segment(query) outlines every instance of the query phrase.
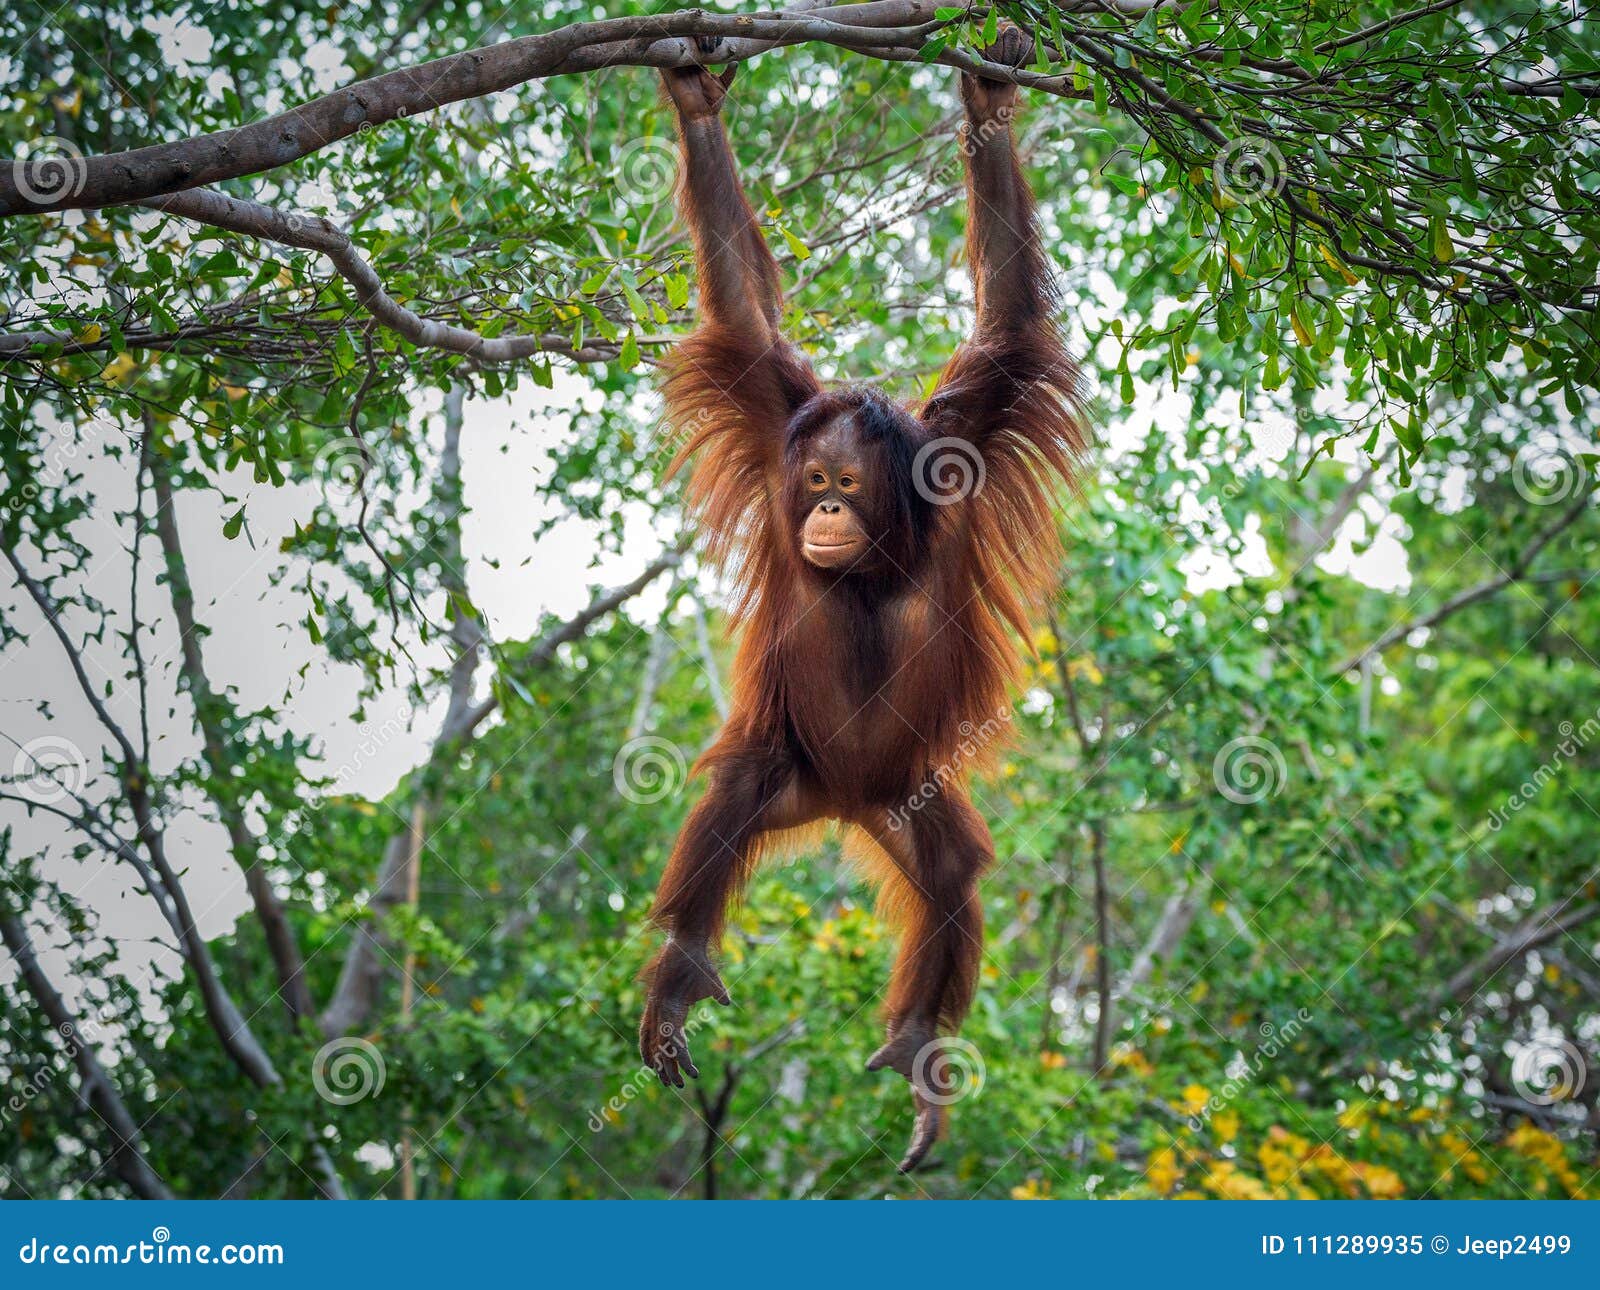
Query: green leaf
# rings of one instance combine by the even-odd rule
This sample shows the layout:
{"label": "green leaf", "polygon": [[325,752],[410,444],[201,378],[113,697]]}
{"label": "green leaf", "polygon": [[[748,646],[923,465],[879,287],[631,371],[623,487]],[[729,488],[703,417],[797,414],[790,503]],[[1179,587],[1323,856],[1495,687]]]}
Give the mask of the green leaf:
{"label": "green leaf", "polygon": [[804,261],[811,257],[811,252],[800,239],[796,236],[784,225],[778,225],[779,231],[792,255],[798,260]]}

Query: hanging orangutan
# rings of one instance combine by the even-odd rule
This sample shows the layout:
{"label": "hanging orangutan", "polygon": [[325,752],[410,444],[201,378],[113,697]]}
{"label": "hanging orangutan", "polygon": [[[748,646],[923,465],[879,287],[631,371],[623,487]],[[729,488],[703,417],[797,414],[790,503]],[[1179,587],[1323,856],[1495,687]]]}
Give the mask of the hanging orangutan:
{"label": "hanging orangutan", "polygon": [[[715,963],[726,912],[764,853],[806,827],[839,820],[849,852],[881,886],[880,906],[902,938],[885,1007],[887,1038],[866,1069],[892,1068],[911,1083],[916,1121],[901,1172],[916,1167],[944,1127],[941,1045],[969,1009],[983,947],[978,880],[994,858],[991,837],[963,784],[986,736],[1003,723],[1027,611],[1053,584],[1059,546],[1053,502],[1087,447],[1078,371],[1055,327],[1056,295],[1011,134],[1017,86],[962,73],[971,273],[976,287],[976,326],[921,407],[899,407],[869,388],[823,389],[805,358],[782,338],[779,274],[737,176],[719,111],[732,75],[685,67],[663,73],[682,143],[679,202],[696,248],[702,320],[667,359],[664,390],[669,422],[682,438],[674,469],[692,460],[689,494],[713,558],[735,574],[734,621],[740,629],[728,721],[696,768],[709,782],[678,837],[651,913],[668,938],[644,973],[648,996],[640,1031],[641,1057],[670,1085],[698,1075],[683,1032],[689,1007],[702,1000],[731,1001]],[[988,57],[1020,65],[1032,42],[1010,27]]]}

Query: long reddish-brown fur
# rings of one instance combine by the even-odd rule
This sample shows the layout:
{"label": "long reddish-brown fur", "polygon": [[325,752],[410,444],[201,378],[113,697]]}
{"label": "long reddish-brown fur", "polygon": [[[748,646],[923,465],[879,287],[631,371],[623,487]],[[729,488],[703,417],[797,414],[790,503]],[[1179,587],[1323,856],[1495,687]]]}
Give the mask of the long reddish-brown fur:
{"label": "long reddish-brown fur", "polygon": [[[911,1079],[919,1113],[908,1164],[925,1153],[940,1120],[920,1054],[968,1010],[982,955],[978,878],[993,860],[993,843],[963,784],[995,751],[1010,724],[1006,706],[1030,612],[1052,585],[1059,557],[1056,502],[1088,447],[1078,372],[1054,323],[1058,304],[1025,181],[1013,152],[1009,116],[1015,88],[966,78],[970,258],[977,294],[977,324],[922,407],[897,407],[870,389],[823,390],[803,356],[781,337],[778,271],[739,185],[718,113],[725,82],[693,71],[668,74],[683,150],[679,201],[696,243],[703,321],[665,363],[666,416],[680,446],[673,468],[690,467],[688,494],[710,557],[730,571],[737,588],[732,614],[740,635],[728,721],[700,765],[709,787],[689,815],[659,889],[653,915],[671,936],[646,973],[651,993],[641,1031],[641,1052],[669,1083],[695,1073],[681,1029],[690,1003],[728,997],[713,960],[726,912],[772,837],[831,818],[848,826],[848,850],[880,885],[884,914],[901,929],[901,946],[886,1004],[889,1040],[868,1065],[888,1065]],[[863,533],[859,546],[810,542],[817,523],[822,533]],[[854,553],[845,567],[816,561],[840,548]],[[977,484],[951,493],[949,470]]]}

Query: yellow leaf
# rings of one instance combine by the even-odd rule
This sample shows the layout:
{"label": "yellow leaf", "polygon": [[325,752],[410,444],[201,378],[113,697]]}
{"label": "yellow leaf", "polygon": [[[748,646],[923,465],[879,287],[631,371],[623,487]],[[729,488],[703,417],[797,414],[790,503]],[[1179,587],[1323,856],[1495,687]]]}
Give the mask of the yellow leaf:
{"label": "yellow leaf", "polygon": [[1349,270],[1326,245],[1319,243],[1318,248],[1322,257],[1329,267],[1342,276],[1348,285],[1357,285],[1360,280],[1354,273]]}
{"label": "yellow leaf", "polygon": [[1454,247],[1446,220],[1442,217],[1435,216],[1432,221],[1432,239],[1434,256],[1441,262],[1450,262],[1454,256]]}
{"label": "yellow leaf", "polygon": [[100,375],[103,381],[121,383],[137,369],[138,365],[135,359],[129,354],[124,353],[116,356],[102,368]]}

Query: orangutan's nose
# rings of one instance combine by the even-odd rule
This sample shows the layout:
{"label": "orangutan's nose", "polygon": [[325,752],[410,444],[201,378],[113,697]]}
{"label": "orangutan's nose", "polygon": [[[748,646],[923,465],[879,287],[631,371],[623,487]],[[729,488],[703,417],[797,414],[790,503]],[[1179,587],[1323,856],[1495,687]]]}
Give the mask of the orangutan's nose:
{"label": "orangutan's nose", "polygon": [[826,501],[819,503],[818,508],[822,513],[831,515],[840,513],[842,509],[842,504],[836,501]]}

